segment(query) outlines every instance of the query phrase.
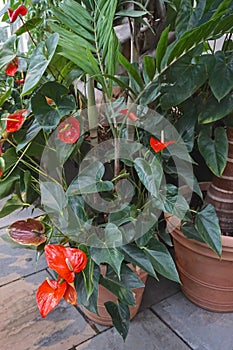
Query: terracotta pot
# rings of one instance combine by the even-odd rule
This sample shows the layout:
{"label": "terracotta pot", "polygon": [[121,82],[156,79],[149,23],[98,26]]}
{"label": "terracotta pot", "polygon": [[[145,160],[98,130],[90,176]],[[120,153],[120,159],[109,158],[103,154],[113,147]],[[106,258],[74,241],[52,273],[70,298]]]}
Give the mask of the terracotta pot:
{"label": "terracotta pot", "polygon": [[[105,302],[110,301],[117,302],[117,298],[109,291],[105,288],[99,284],[98,295],[98,299],[97,303],[99,316],[91,312],[84,308],[82,309],[87,317],[94,322],[101,325],[110,326],[113,326],[111,318],[106,309],[104,305]],[[144,287],[141,288],[133,289],[135,295],[136,305],[132,307],[132,306],[129,307],[130,311],[130,321],[137,313],[141,303],[144,290]],[[127,265],[134,271],[145,285],[148,275],[145,271],[139,268],[134,268],[131,264]],[[105,266],[101,266],[101,274],[104,275],[106,270]]]}
{"label": "terracotta pot", "polygon": [[[182,290],[189,300],[201,307],[208,310],[219,312],[233,312],[233,307],[233,237],[226,236],[222,236],[222,255],[221,259],[205,244],[185,237],[180,228],[180,222],[178,218],[167,215],[167,226],[173,238],[176,263],[180,278]],[[208,183],[199,185],[202,190],[207,190],[209,185]],[[188,187],[184,187],[182,191],[184,195]]]}
{"label": "terracotta pot", "polygon": [[220,225],[222,232],[226,234],[233,233],[233,128],[227,127],[228,146],[229,146],[228,150],[228,154],[227,163],[223,173],[221,177],[214,177],[212,182],[207,193],[206,202],[211,203],[215,207],[219,220]]}

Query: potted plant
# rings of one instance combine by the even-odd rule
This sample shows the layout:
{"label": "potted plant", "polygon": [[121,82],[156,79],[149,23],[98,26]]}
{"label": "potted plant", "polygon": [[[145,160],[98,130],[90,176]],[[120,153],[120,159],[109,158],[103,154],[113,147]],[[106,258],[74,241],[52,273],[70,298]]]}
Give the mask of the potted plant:
{"label": "potted plant", "polygon": [[[189,51],[189,40],[183,43],[182,49],[187,51],[183,58],[166,70],[166,77],[161,83],[161,107],[168,111],[172,106],[174,110],[171,115],[177,128],[183,136],[191,153],[195,157],[194,149],[198,149],[203,158],[205,166],[209,168],[214,175],[212,183],[202,184],[202,189],[206,195],[203,202],[198,202],[198,208],[206,204],[206,218],[209,222],[209,229],[214,229],[218,226],[207,209],[209,203],[214,206],[218,215],[222,236],[222,255],[220,260],[199,238],[196,231],[201,229],[198,218],[199,214],[185,218],[182,222],[173,217],[168,218],[168,227],[172,234],[173,238],[176,256],[176,261],[182,283],[182,288],[186,296],[198,305],[210,310],[219,311],[233,311],[232,294],[233,281],[231,277],[232,259],[232,233],[233,227],[232,204],[232,112],[233,108],[232,97],[232,82],[230,76],[232,77],[232,28],[222,37],[216,30],[217,26],[208,40]],[[211,18],[211,11],[213,11],[212,24],[227,3],[222,2],[218,9],[214,3],[207,2],[200,12],[202,1],[196,6],[188,9],[180,8],[175,21],[174,29],[176,33],[176,37],[191,38],[192,32],[198,33],[200,28],[207,28],[206,20]],[[220,21],[228,22],[232,20],[232,5],[231,3]],[[190,199],[191,191],[185,188],[183,190]],[[181,21],[181,13],[186,19],[186,25]],[[173,43],[174,47],[179,51],[179,44]],[[180,72],[185,70],[185,78]],[[199,165],[199,172],[204,171]],[[197,238],[200,242],[191,240]]]}
{"label": "potted plant", "polygon": [[[172,280],[180,281],[173,260],[163,242],[166,238],[158,228],[162,211],[184,218],[190,210],[188,203],[179,191],[179,186],[185,182],[200,195],[200,189],[193,175],[192,162],[186,147],[178,132],[169,121],[174,111],[166,103],[163,80],[165,71],[170,78],[170,69],[175,68],[193,50],[193,46],[218,34],[228,32],[232,25],[225,15],[226,9],[217,8],[213,17],[206,19],[206,23],[181,35],[172,46],[167,46],[169,27],[163,32],[157,45],[156,60],[152,55],[143,57],[140,65],[140,53],[134,41],[137,30],[133,32],[131,43],[133,51],[130,63],[123,54],[113,27],[115,21],[122,17],[130,18],[130,28],[137,18],[149,27],[147,8],[139,2],[134,9],[125,8],[122,1],[79,1],[69,0],[51,8],[53,15],[46,23],[43,40],[37,43],[35,33],[41,24],[40,18],[30,18],[30,8],[23,5],[7,10],[11,22],[22,20],[22,26],[5,43],[0,53],[0,64],[2,84],[1,97],[1,125],[2,129],[0,165],[1,169],[0,198],[8,197],[1,211],[0,216],[7,215],[17,209],[32,206],[43,208],[45,214],[37,219],[20,220],[12,224],[8,230],[12,240],[34,249],[41,255],[44,251],[49,267],[54,271],[54,278],[43,282],[38,290],[37,297],[38,306],[43,317],[54,308],[63,296],[69,303],[82,305],[92,313],[100,314],[97,304],[99,285],[113,294],[116,299],[103,301],[114,325],[125,340],[128,330],[130,317],[135,315],[135,291],[143,287],[146,277],[145,272],[157,279],[157,272]],[[198,212],[198,235],[220,255],[221,251],[220,231],[214,208],[210,205]],[[18,51],[18,38],[27,31],[32,43],[25,54]],[[113,99],[114,84],[124,90],[128,98]],[[96,104],[95,95],[97,90],[101,92],[102,104]],[[127,74],[123,76],[117,74],[117,69],[120,64]],[[205,214],[211,215],[214,225],[210,227]],[[21,73],[23,81],[15,82]],[[140,279],[139,270],[144,270]],[[80,90],[84,86],[88,92]],[[183,47],[189,37],[188,45]]]}

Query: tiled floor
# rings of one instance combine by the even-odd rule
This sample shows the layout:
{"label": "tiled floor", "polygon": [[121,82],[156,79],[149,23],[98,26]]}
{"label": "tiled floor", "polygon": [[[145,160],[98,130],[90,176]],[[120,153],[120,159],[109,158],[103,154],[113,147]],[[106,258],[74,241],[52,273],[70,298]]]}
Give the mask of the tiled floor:
{"label": "tiled floor", "polygon": [[[43,258],[36,264],[34,251],[12,247],[0,238],[0,310],[1,314],[0,321],[0,349],[9,350],[102,350],[129,350],[133,349],[144,350],[233,350],[233,313],[225,314],[208,312],[199,308],[187,300],[180,290],[179,285],[161,278],[159,283],[151,278],[148,279],[140,311],[131,324],[129,334],[125,343],[114,329],[95,325],[84,318],[80,310],[64,302],[60,303],[58,307],[44,319],[40,317],[35,298],[35,292],[38,286],[49,274],[46,268],[46,264]],[[5,230],[0,230],[2,236]]]}

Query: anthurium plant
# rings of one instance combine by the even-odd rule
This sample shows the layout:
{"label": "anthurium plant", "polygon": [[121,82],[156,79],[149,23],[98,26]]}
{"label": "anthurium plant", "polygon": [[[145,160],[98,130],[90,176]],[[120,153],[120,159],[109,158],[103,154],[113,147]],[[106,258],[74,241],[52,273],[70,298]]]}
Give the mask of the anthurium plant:
{"label": "anthurium plant", "polygon": [[[1,129],[0,150],[0,198],[6,201],[0,212],[0,218],[22,208],[41,208],[41,217],[16,221],[7,229],[11,239],[23,247],[34,249],[40,255],[45,254],[48,265],[55,275],[40,284],[36,298],[42,318],[52,311],[63,297],[68,303],[80,305],[97,314],[98,284],[102,285],[115,295],[117,302],[109,301],[106,306],[114,325],[123,338],[127,336],[130,316],[129,307],[136,305],[132,289],[141,287],[142,283],[127,264],[139,267],[158,280],[158,273],[179,283],[179,278],[167,245],[171,243],[163,225],[163,212],[173,214],[193,227],[198,238],[206,242],[219,256],[221,252],[220,228],[213,206],[200,207],[194,216],[189,204],[179,191],[179,186],[185,183],[202,198],[201,191],[193,174],[191,153],[198,128],[203,125],[202,134],[208,135],[204,124],[218,120],[229,113],[231,102],[231,88],[217,86],[218,82],[212,74],[213,68],[231,74],[231,57],[228,50],[231,46],[229,34],[232,29],[232,5],[230,1],[197,1],[195,6],[190,0],[164,1],[151,1],[127,2],[119,0],[69,0],[57,2],[40,1],[49,9],[42,24],[39,4],[26,1],[20,5],[12,1],[5,8],[3,19],[12,26],[20,24],[0,49],[0,102]],[[155,33],[150,23],[158,24],[160,15],[167,12],[167,24],[158,41],[155,36],[156,56],[142,54],[139,39],[147,31]],[[128,59],[121,47],[114,27],[122,21],[129,24],[132,57]],[[215,53],[208,42],[226,34],[228,48],[224,54]],[[221,105],[218,117],[213,117],[208,106],[212,106],[205,94],[218,105],[218,99]],[[200,105],[194,101],[201,99],[212,118],[200,114]],[[27,32],[27,52],[20,51],[20,41]],[[106,264],[106,274],[102,275],[99,267]],[[172,44],[168,39],[171,33],[175,33]],[[204,141],[200,135],[199,144],[204,149]],[[122,97],[116,96],[116,87]],[[97,92],[101,100],[96,103]],[[38,37],[38,27],[42,34]],[[121,75],[119,67],[125,71]]]}

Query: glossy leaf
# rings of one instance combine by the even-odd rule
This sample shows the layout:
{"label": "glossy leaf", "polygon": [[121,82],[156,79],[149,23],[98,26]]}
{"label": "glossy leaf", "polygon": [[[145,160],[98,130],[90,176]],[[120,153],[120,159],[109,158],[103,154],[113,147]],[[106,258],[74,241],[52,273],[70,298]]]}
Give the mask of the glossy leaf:
{"label": "glossy leaf", "polygon": [[24,207],[25,203],[15,194],[13,194],[4,204],[0,211],[0,218],[4,217],[4,216],[8,215],[16,210]]}
{"label": "glossy leaf", "polygon": [[16,184],[18,184],[20,180],[20,176],[19,176],[18,172],[16,172],[9,177],[0,181],[0,199],[4,198],[9,195],[13,193],[15,188]]}
{"label": "glossy leaf", "polygon": [[214,174],[219,177],[221,176],[223,172],[226,165],[228,152],[228,141],[226,131],[223,127],[219,127],[215,128],[214,133],[214,137],[211,136],[212,130],[211,126],[206,126],[201,129],[199,133],[198,142],[199,149],[201,153],[204,158],[207,165]]}
{"label": "glossy leaf", "polygon": [[8,231],[11,238],[15,241],[20,244],[37,246],[45,242],[46,241],[46,237],[44,233],[45,229],[44,225],[40,221],[33,219],[29,218],[31,219],[24,220],[20,220],[15,222],[8,227]]}
{"label": "glossy leaf", "polygon": [[221,102],[218,102],[217,99],[212,96],[211,95],[203,106],[198,118],[199,123],[203,124],[207,124],[219,120],[228,115],[232,111],[233,107],[233,94],[231,91],[226,97],[221,100]]}
{"label": "glossy leaf", "polygon": [[31,141],[36,137],[42,128],[36,120],[34,120],[32,124],[27,128],[26,133],[24,133],[22,138],[18,144],[17,147],[17,151],[19,151],[22,149]]}
{"label": "glossy leaf", "polygon": [[16,57],[17,47],[17,37],[16,35],[12,35],[9,39],[7,39],[3,45],[3,46],[0,51],[0,69],[1,69],[14,59]]}
{"label": "glossy leaf", "polygon": [[53,182],[41,182],[40,186],[41,192],[41,202],[45,208],[48,212],[53,212],[62,213],[67,204],[67,198],[66,200],[64,189],[60,185]]}
{"label": "glossy leaf", "polygon": [[119,282],[117,282],[108,278],[104,277],[101,274],[99,283],[104,287],[110,291],[124,304],[128,305],[135,306],[135,298],[131,290],[128,289]]}
{"label": "glossy leaf", "polygon": [[158,239],[154,238],[149,242],[149,246],[145,248],[144,247],[145,252],[149,258],[155,270],[160,274],[169,279],[179,283],[180,282],[178,273],[173,260],[169,252],[163,243],[161,243]]}
{"label": "glossy leaf", "polygon": [[96,264],[100,266],[101,263],[106,263],[110,265],[114,270],[120,279],[120,277],[121,265],[124,259],[124,257],[123,253],[116,248],[110,248],[109,249],[107,245],[105,246],[107,247],[99,248],[90,247],[90,253],[93,260]]}
{"label": "glossy leaf", "polygon": [[144,287],[145,285],[144,284],[137,275],[129,266],[124,263],[122,263],[120,277],[120,281],[116,275],[114,270],[108,266],[106,274],[106,277],[113,280],[119,281],[127,288],[131,290],[133,289],[140,288]]}
{"label": "glossy leaf", "polygon": [[58,43],[59,37],[58,33],[54,33],[44,42],[39,43],[32,55],[30,59],[30,63],[28,69],[25,81],[23,88],[22,95],[25,95],[30,93],[33,91],[40,81],[50,62],[55,52]]}
{"label": "glossy leaf", "polygon": [[137,246],[132,244],[128,244],[121,247],[121,249],[123,252],[125,256],[125,260],[127,261],[135,264],[142,268],[142,269],[155,278],[157,278],[157,276],[151,263],[143,250],[143,249],[138,248]]}
{"label": "glossy leaf", "polygon": [[136,158],[134,162],[134,166],[140,180],[146,188],[150,193],[154,197],[158,196],[158,192],[161,184],[163,173],[163,171],[161,163],[156,157],[154,157],[151,163],[147,162],[145,159],[141,158]]}
{"label": "glossy leaf", "polygon": [[212,249],[220,256],[221,256],[222,245],[221,234],[221,230],[219,226],[219,223],[218,218],[216,212],[214,208],[211,204],[209,204],[203,209],[197,213],[195,223],[195,227],[198,232],[202,238],[210,247]]}
{"label": "glossy leaf", "polygon": [[[231,56],[229,62],[227,62],[224,52],[220,51],[215,53],[215,64],[211,72],[209,79],[209,84],[212,91],[215,97],[219,102],[221,100],[232,90],[233,86],[233,53]],[[219,78],[224,76],[224,79]]]}
{"label": "glossy leaf", "polygon": [[85,194],[98,192],[111,191],[113,188],[113,183],[109,181],[103,181],[102,178],[105,172],[105,170],[104,166],[101,162],[97,161],[95,161],[80,171],[78,175],[72,182],[68,188],[67,191],[67,196],[72,196],[81,194]]}
{"label": "glossy leaf", "polygon": [[66,280],[61,283],[57,282],[59,281],[51,280],[45,280],[39,287],[37,291],[36,298],[39,310],[43,319],[44,318],[48,315],[49,311],[50,312],[56,307],[64,295],[66,291],[67,285]]}
{"label": "glossy leaf", "polygon": [[15,34],[18,36],[22,35],[22,34],[32,30],[38,26],[43,22],[43,20],[42,18],[34,17],[27,21],[19,28],[15,31]]}
{"label": "glossy leaf", "polygon": [[116,305],[114,302],[110,301],[104,304],[106,308],[112,319],[113,324],[116,329],[121,336],[125,340],[127,336],[129,328],[130,320],[130,314],[128,305],[118,302]]}

